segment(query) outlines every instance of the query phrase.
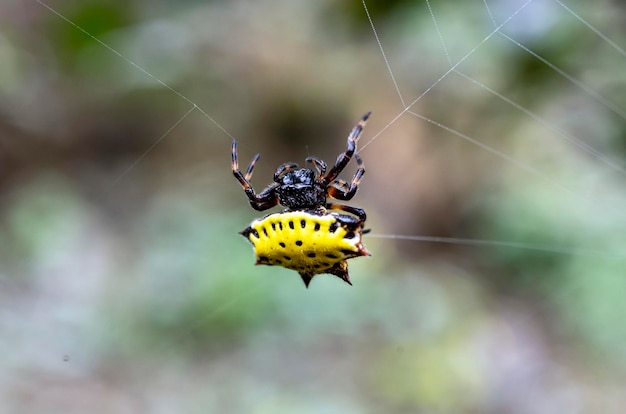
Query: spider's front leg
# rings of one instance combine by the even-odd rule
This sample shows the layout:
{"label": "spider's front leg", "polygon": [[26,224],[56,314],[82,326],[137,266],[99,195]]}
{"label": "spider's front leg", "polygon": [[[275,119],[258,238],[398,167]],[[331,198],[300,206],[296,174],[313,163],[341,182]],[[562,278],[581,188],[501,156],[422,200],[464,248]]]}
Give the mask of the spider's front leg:
{"label": "spider's front leg", "polygon": [[318,158],[314,157],[307,157],[305,160],[306,162],[314,164],[318,172],[318,181],[320,181],[324,179],[324,175],[326,174],[327,167],[326,163],[322,160]]}
{"label": "spider's front leg", "polygon": [[349,200],[353,198],[357,191],[361,179],[365,172],[362,160],[358,154],[354,154],[354,157],[357,162],[358,168],[354,176],[350,185],[348,187],[348,183],[342,180],[335,180],[328,189],[328,195],[333,198],[341,200]]}
{"label": "spider's front leg", "polygon": [[328,184],[335,180],[347,165],[351,159],[356,150],[356,142],[362,132],[371,113],[372,112],[367,112],[362,118],[356,126],[352,130],[347,140],[347,147],[345,152],[340,154],[337,159],[335,164],[322,181],[323,184]]}
{"label": "spider's front leg", "polygon": [[256,163],[260,159],[260,154],[255,155],[251,161],[244,176],[239,169],[237,151],[237,142],[233,139],[232,148],[232,172],[241,185],[249,200],[250,204],[255,210],[262,211],[270,208],[278,204],[279,201],[275,191],[279,184],[273,183],[260,194],[256,194],[249,182],[252,175],[253,169]]}
{"label": "spider's front leg", "polygon": [[279,166],[275,172],[274,175],[274,181],[277,181],[282,174],[286,171],[293,169],[298,168],[298,164],[289,162],[290,163],[285,163]]}

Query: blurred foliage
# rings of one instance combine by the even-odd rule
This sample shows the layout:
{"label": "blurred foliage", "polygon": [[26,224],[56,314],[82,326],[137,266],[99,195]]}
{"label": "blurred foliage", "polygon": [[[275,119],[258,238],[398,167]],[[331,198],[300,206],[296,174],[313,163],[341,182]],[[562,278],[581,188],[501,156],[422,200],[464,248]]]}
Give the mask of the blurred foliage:
{"label": "blurred foliage", "polygon": [[[387,61],[383,58],[361,1],[128,2],[9,2],[0,32],[0,346],[0,407],[13,412],[187,412],[306,413],[418,412],[521,413],[588,412],[620,413],[626,401],[620,388],[626,379],[625,279],[624,98],[623,44],[625,8],[614,2],[567,2],[567,6],[614,43],[610,44],[558,3],[536,0],[517,12],[522,2],[366,1]],[[242,165],[258,152],[263,153],[252,181],[258,191],[268,184],[277,165],[315,155],[332,164],[353,124],[368,110],[374,111],[360,144],[367,172],[353,204],[366,209],[372,232],[364,237],[372,256],[351,261],[352,288],[332,276],[317,276],[308,290],[290,270],[255,265],[250,244],[237,233],[261,213],[252,210],[230,170],[230,139],[239,140]],[[423,235],[460,239],[443,244],[404,239]],[[408,114],[396,116],[420,95]],[[507,21],[498,34],[493,26]]]}

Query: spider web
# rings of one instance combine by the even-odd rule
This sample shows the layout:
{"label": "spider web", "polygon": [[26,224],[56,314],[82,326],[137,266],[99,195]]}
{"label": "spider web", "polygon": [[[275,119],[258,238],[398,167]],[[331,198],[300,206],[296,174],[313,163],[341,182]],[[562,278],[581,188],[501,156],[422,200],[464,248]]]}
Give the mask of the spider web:
{"label": "spider web", "polygon": [[[332,283],[313,283],[311,291],[292,293],[297,284],[277,288],[276,269],[251,269],[251,263],[236,263],[247,247],[228,255],[219,245],[243,219],[220,210],[224,222],[210,222],[211,234],[199,235],[198,209],[219,209],[221,199],[243,200],[229,172],[202,182],[197,176],[209,174],[201,153],[218,152],[227,159],[219,167],[228,170],[228,144],[236,137],[244,150],[265,155],[254,176],[257,190],[286,155],[277,141],[270,150],[258,144],[225,113],[234,112],[249,121],[256,119],[243,108],[245,100],[220,106],[204,97],[192,86],[173,83],[156,67],[143,62],[146,41],[137,50],[111,36],[107,41],[81,26],[54,4],[33,0],[42,10],[54,15],[111,54],[104,63],[121,62],[148,84],[154,84],[182,101],[181,113],[148,138],[145,148],[99,182],[103,191],[95,198],[103,205],[125,196],[132,198],[143,171],[154,171],[151,159],[162,165],[187,167],[173,177],[160,170],[170,186],[198,191],[213,190],[213,197],[196,206],[184,201],[185,191],[177,198],[154,199],[158,209],[143,203],[147,216],[169,232],[167,242],[159,231],[134,240],[138,254],[147,257],[123,286],[133,293],[119,304],[107,303],[101,307],[113,316],[104,323],[91,314],[64,325],[64,331],[46,353],[32,344],[18,356],[74,379],[89,376],[90,366],[105,348],[116,350],[104,360],[135,361],[130,381],[112,381],[126,387],[145,375],[159,374],[147,394],[169,388],[180,371],[162,372],[130,350],[146,346],[146,352],[180,359],[179,349],[195,352],[194,343],[218,347],[240,340],[241,331],[229,331],[229,320],[253,331],[258,320],[241,309],[244,305],[277,316],[302,350],[313,337],[308,331],[359,339],[355,331],[379,317],[391,342],[413,354],[425,345],[405,340],[409,332],[424,336],[441,325],[447,311],[458,317],[463,311],[445,304],[442,284],[455,283],[471,290],[463,275],[480,285],[485,262],[497,269],[512,269],[513,290],[501,287],[510,281],[498,280],[492,285],[515,297],[518,288],[543,310],[553,305],[567,324],[580,315],[569,307],[575,298],[590,316],[575,326],[591,344],[614,359],[626,358],[616,346],[624,331],[615,327],[620,298],[614,296],[623,286],[616,273],[623,258],[624,164],[618,145],[626,114],[618,93],[626,55],[613,19],[581,3],[552,0],[504,1],[474,1],[464,16],[458,3],[425,0],[421,8],[401,7],[390,24],[382,18],[379,5],[363,0],[358,15],[369,24],[361,65],[371,65],[372,85],[358,85],[359,102],[346,101],[354,111],[354,121],[368,109],[374,113],[359,146],[368,172],[354,204],[368,208],[374,230],[367,235],[374,274],[392,273],[405,287],[388,288],[383,279],[365,278],[358,282],[382,290],[393,299],[387,303],[371,293],[347,302],[368,316],[360,320],[341,304],[347,294]],[[563,375],[579,374],[564,357],[546,358],[545,337],[534,332],[543,316],[503,305],[504,315],[490,325],[483,321],[487,348],[502,340],[496,352],[496,383],[509,374],[537,399],[510,412],[550,412],[550,408],[598,404],[593,396],[580,392],[575,402],[562,393],[592,386],[584,374],[574,380],[549,378],[506,365],[508,353],[520,353],[520,363],[532,361],[550,369],[565,364]],[[202,379],[206,371],[183,364],[185,377],[218,390],[220,374],[245,387],[242,400],[210,402],[209,407],[247,411],[263,399],[255,388],[230,371],[238,361],[235,353],[209,365],[213,371],[207,383]],[[380,385],[377,397],[383,407],[457,408],[441,397],[424,398],[424,389],[401,388],[397,393]],[[104,279],[124,266],[108,263],[91,278],[90,289],[70,282],[62,295],[93,290],[87,300],[98,301],[95,291],[114,289]],[[451,366],[459,380],[443,377],[442,393],[472,384],[470,393],[488,400],[467,372]],[[391,372],[411,360],[397,353],[380,358],[382,367],[372,375],[391,376],[393,383],[404,383]],[[405,314],[427,313],[417,327],[412,320],[391,321],[381,307],[397,301]],[[572,51],[558,55],[550,47],[551,41],[560,46],[563,25],[576,28]],[[513,80],[496,74],[523,66],[541,74],[529,79],[516,72],[522,82],[538,81],[516,89]],[[184,263],[204,254],[200,243],[217,250],[203,264],[204,275],[191,273]],[[338,412],[361,409],[355,397],[345,399],[332,394],[325,400]],[[299,314],[298,325],[282,313],[302,300],[322,315]],[[247,271],[272,282],[244,285],[220,281]],[[282,350],[297,375],[322,375],[297,361],[301,353]],[[484,407],[520,407],[520,397],[504,384],[504,398]],[[153,324],[139,338],[127,339],[129,331],[138,327],[122,318],[129,311],[138,322]],[[322,152],[329,161],[341,147],[325,150],[311,138],[304,137],[305,151]],[[463,202],[434,187],[467,187]],[[159,161],[168,148],[187,148],[196,156],[184,152],[166,163]],[[294,9],[277,2],[274,14],[292,22]],[[312,349],[314,359],[332,365],[332,351]],[[207,135],[208,129],[214,142],[202,148],[201,140],[182,140],[183,135]],[[428,261],[419,271],[404,257],[402,253]],[[113,209],[125,223],[139,223],[139,217]],[[113,252],[114,260],[133,262],[131,252]],[[429,214],[448,207],[454,212],[429,221]],[[160,27],[148,28],[144,36],[157,42]],[[289,384],[290,378],[279,379],[264,392],[275,395],[277,384]],[[266,297],[288,306],[272,313]],[[153,296],[155,307],[128,306]],[[253,360],[253,371],[274,373],[262,363]],[[180,287],[182,282],[193,284],[203,299]],[[341,378],[358,371],[353,365],[339,368]],[[303,408],[302,389],[295,389],[297,397],[291,404]],[[559,347],[574,336],[553,334]],[[183,15],[182,22],[200,30],[196,20]],[[352,273],[367,273],[366,265],[354,263]],[[534,272],[557,281],[539,281],[527,275]],[[440,160],[441,165],[428,169],[428,155]],[[324,378],[309,387],[326,392]],[[50,296],[55,288],[44,284],[43,297]],[[15,380],[0,377],[0,381],[15,389]],[[278,85],[288,85],[293,79],[271,79]],[[441,283],[426,275],[446,273]],[[34,338],[55,335],[48,327]],[[552,96],[536,98],[551,85]],[[597,310],[598,297],[606,299],[605,308]],[[272,343],[272,337],[260,334],[254,338]],[[476,255],[476,261],[463,267],[464,259]],[[599,281],[592,289],[586,280],[593,276]],[[419,365],[414,369],[432,373],[432,367]],[[558,287],[566,291],[561,295],[546,293]],[[479,300],[480,295],[468,294],[463,300]],[[546,381],[536,387],[529,383],[537,378]],[[202,390],[184,394],[193,400]],[[454,226],[444,224],[452,217],[459,222]],[[234,101],[247,95],[233,91]],[[601,322],[611,328],[605,331],[597,327]],[[302,16],[298,24],[313,24]],[[430,188],[422,193],[408,187]],[[417,26],[403,12],[421,22]],[[206,33],[185,40],[201,40]],[[2,279],[11,292],[14,284]],[[431,359],[439,356],[426,347]],[[26,326],[40,329],[39,321]],[[613,6],[603,3],[604,14]],[[232,77],[250,75],[245,70]],[[463,171],[473,171],[473,181]],[[475,373],[482,365],[473,361]],[[408,396],[421,395],[417,403]],[[457,351],[455,357],[471,358]],[[621,402],[618,394],[609,401]]]}

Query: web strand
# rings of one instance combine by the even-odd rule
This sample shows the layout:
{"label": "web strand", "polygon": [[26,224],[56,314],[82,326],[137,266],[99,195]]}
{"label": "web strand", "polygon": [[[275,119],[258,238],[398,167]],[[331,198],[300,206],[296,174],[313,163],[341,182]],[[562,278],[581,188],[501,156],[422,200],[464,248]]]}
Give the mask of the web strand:
{"label": "web strand", "polygon": [[[513,158],[500,151],[498,151],[487,145],[440,123],[434,121],[426,117],[410,111],[413,115],[425,120],[462,138],[499,157],[504,159],[513,164],[544,179],[546,179],[544,174],[527,164]],[[480,82],[464,74],[455,68],[454,72],[484,89],[523,112],[550,129],[554,131],[556,129],[550,127],[548,123],[525,108],[493,90]],[[592,154],[610,166],[626,174],[626,170],[611,162],[601,154],[582,142],[558,130],[557,133],[584,150]],[[452,60],[429,0],[425,0],[438,37],[442,46],[443,51],[449,63],[452,64]],[[490,18],[496,28],[495,20],[485,0],[485,6],[487,7]],[[573,191],[549,180],[549,183],[563,188],[569,192]]]}
{"label": "web strand", "polygon": [[163,134],[143,153],[125,170],[110,184],[108,190],[110,190],[124,177],[132,170],[158,145],[182,122],[196,109],[198,108],[195,104],[191,108]]}
{"label": "web strand", "polygon": [[626,58],[626,51],[588,22],[579,15],[569,8],[559,0],[553,0],[558,4],[565,10],[587,27],[594,33],[606,42],[610,46],[618,52],[621,56]]}
{"label": "web strand", "polygon": [[[531,2],[529,1],[523,5],[501,25],[497,25],[488,5],[484,0],[484,4],[495,29],[478,45],[449,70],[381,130],[362,146],[361,151],[372,142],[406,112],[425,120],[460,137],[485,150],[527,171],[537,175],[550,184],[557,186],[569,192],[574,191],[548,179],[543,173],[523,162],[517,160],[483,143],[431,119],[408,109],[453,71],[462,77],[470,81],[501,99],[527,115],[554,133],[575,145],[598,159],[613,169],[626,175],[626,169],[611,160],[603,154],[580,140],[551,125],[546,121],[529,110],[500,94],[478,81],[461,72],[457,68],[461,62],[469,57],[479,47],[496,32],[513,42],[540,60],[568,80],[585,91],[613,111],[621,115],[622,111],[577,80],[506,35],[500,32],[501,28]],[[452,65],[452,60],[429,0],[426,0],[427,7],[447,61]],[[379,40],[378,45],[388,66],[388,71],[397,87],[393,73]],[[368,12],[368,18],[373,30],[375,30],[372,20]],[[377,32],[376,39],[380,39]]]}
{"label": "web strand", "polygon": [[[401,116],[407,112],[414,116],[424,120],[440,128],[452,133],[477,146],[484,150],[493,154],[528,172],[532,173],[540,177],[545,181],[552,185],[574,194],[574,191],[547,178],[543,173],[527,164],[511,157],[504,153],[493,148],[492,147],[451,128],[441,123],[419,114],[409,109],[447,76],[451,73],[457,71],[457,67],[472,54],[494,34],[533,0],[530,0],[521,7],[501,25],[499,26],[486,37],[456,64],[452,66],[449,70],[398,115],[371,139],[361,147],[361,151],[382,133],[382,132],[396,121]],[[452,63],[452,61],[429,1],[426,0],[427,5],[445,54],[449,62]],[[392,73],[390,67],[388,72]]]}
{"label": "web strand", "polygon": [[453,64],[452,59],[450,55],[439,26],[438,22],[435,16],[429,0],[426,0],[427,7],[432,20],[438,37],[443,49],[444,53],[449,64],[451,65]]}
{"label": "web strand", "polygon": [[500,33],[501,36],[508,40],[534,57],[550,68],[564,78],[573,84],[607,108],[622,118],[626,120],[626,112],[625,112],[614,104],[580,81],[533,51],[514,39],[504,33]]}
{"label": "web strand", "polygon": [[371,28],[384,61],[388,72],[394,85],[394,87],[404,109],[406,105],[394,74],[381,42],[365,1],[366,0],[362,0],[362,4],[363,6]]}
{"label": "web strand", "polygon": [[[500,35],[526,52],[537,59],[590,96],[604,106],[622,118],[626,120],[626,113],[620,108],[613,103],[603,97],[591,88],[538,54],[511,37],[500,31]],[[565,10],[586,26],[624,57],[626,57],[626,52],[606,36],[581,17],[558,0],[553,0],[557,3]],[[489,6],[485,0],[482,1],[494,26],[498,26]]]}
{"label": "web strand", "polygon": [[52,7],[40,0],[35,0],[35,1],[66,22],[71,25],[96,42],[123,60],[130,65],[155,81],[182,99],[191,104],[225,134],[232,139],[235,138],[213,118],[189,98],[163,81],[153,74],[141,66],[92,34],[62,14]]}
{"label": "web strand", "polygon": [[437,243],[472,246],[483,247],[499,247],[539,251],[547,253],[580,256],[589,256],[616,259],[626,257],[624,254],[615,254],[604,251],[564,246],[544,245],[545,244],[518,242],[499,240],[473,239],[448,237],[405,235],[395,234],[369,234],[367,237],[385,239],[407,240],[431,243]]}
{"label": "web strand", "polygon": [[[613,169],[626,175],[626,170],[620,165],[614,162],[603,154],[582,141],[553,126],[548,122],[536,114],[524,107],[469,76],[456,69],[455,72],[460,76],[468,80],[512,106],[524,113],[539,123],[552,132],[560,136],[598,159]],[[430,14],[445,55],[451,64],[450,55],[436,19],[431,7],[429,0],[426,0]],[[576,85],[593,94],[594,92],[563,72],[526,48],[525,50],[543,62],[547,64],[562,76],[571,81]],[[482,0],[487,11],[489,17],[494,26],[497,27],[497,23],[486,0]],[[576,15],[578,19],[584,22],[587,26],[604,39],[606,38],[596,29],[592,27],[581,18]],[[502,33],[499,33],[506,38],[515,43],[515,41]],[[607,102],[605,105],[611,108],[611,104]],[[558,2],[572,14],[574,13]],[[525,48],[518,43],[519,47]]]}
{"label": "web strand", "polygon": [[426,121],[459,137],[488,152],[522,169],[539,177],[552,186],[559,188],[572,194],[577,194],[574,190],[564,186],[549,179],[540,171],[526,163],[518,160],[500,151],[469,136],[431,119],[415,112],[409,111],[410,114],[416,117]]}
{"label": "web strand", "polygon": [[472,55],[484,44],[527,6],[534,0],[528,0],[501,24],[498,26],[484,38],[474,47],[468,52],[455,64],[446,71],[430,86],[425,90],[407,106],[389,123],[385,127],[379,131],[368,141],[361,147],[361,152],[375,140],[400,117],[410,110],[410,108],[418,102],[433,89],[460,65]]}
{"label": "web strand", "polygon": [[624,174],[626,174],[626,169],[613,161],[603,154],[587,144],[562,130],[552,125],[547,121],[535,113],[494,90],[482,83],[459,71],[454,71],[460,76],[466,79],[522,112],[543,126],[550,131],[575,145],[615,170]]}

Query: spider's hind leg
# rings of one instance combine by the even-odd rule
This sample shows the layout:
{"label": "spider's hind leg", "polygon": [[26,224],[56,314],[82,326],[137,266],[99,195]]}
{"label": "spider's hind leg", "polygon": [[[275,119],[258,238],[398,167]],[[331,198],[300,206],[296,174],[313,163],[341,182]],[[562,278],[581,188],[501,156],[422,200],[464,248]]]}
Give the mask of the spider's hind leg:
{"label": "spider's hind leg", "polygon": [[356,207],[340,204],[331,203],[327,203],[326,206],[327,209],[340,210],[345,211],[354,215],[358,217],[361,223],[364,224],[367,218],[365,210]]}

